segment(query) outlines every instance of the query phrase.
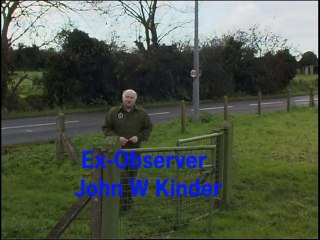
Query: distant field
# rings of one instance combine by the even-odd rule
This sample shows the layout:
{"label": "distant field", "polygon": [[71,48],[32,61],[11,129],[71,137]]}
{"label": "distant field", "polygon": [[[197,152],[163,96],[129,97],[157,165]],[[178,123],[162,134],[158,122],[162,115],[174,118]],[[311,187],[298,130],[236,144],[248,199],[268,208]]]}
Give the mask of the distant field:
{"label": "distant field", "polygon": [[314,88],[314,92],[318,92],[318,75],[316,74],[312,75],[296,75],[296,76],[291,83],[290,82],[289,88],[292,94],[294,94],[305,93],[309,91],[309,87],[311,86]]}
{"label": "distant field", "polygon": [[43,74],[43,72],[39,71],[18,71],[14,73],[18,74],[15,76],[15,82],[25,75],[29,76],[19,85],[18,92],[21,98],[25,98],[28,96],[38,95],[42,95],[43,93],[43,87],[40,85],[39,85],[36,83],[37,79],[41,78]]}
{"label": "distant field", "polygon": [[315,80],[316,79],[318,79],[318,74],[306,75],[299,74],[295,76],[294,80],[298,80],[310,82],[311,80],[311,82]]}

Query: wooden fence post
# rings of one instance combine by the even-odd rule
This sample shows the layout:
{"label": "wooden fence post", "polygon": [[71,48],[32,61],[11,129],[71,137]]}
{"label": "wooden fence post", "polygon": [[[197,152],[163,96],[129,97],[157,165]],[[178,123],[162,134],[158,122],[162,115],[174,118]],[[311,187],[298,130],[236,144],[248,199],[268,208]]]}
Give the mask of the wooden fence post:
{"label": "wooden fence post", "polygon": [[287,112],[290,112],[290,91],[288,88],[287,93]]}
{"label": "wooden fence post", "polygon": [[259,90],[258,95],[258,112],[257,113],[259,117],[261,114],[261,93]]}
{"label": "wooden fence post", "polygon": [[[101,228],[102,204],[101,197],[96,195],[97,196],[92,197],[91,220],[91,235],[92,239],[101,238]],[[97,186],[99,186],[99,182],[102,177],[102,169],[101,167],[99,168],[93,168],[92,175],[92,183],[93,183]],[[93,150],[93,157],[92,155],[94,167],[95,166],[97,165],[97,160],[94,156],[99,155],[100,156],[104,154],[100,148],[94,148]]]}
{"label": "wooden fence post", "polygon": [[[228,121],[225,121],[220,129],[218,130],[213,131],[213,133],[220,133],[222,132],[223,134],[216,137],[216,142],[213,141],[209,144],[216,144],[216,164],[217,168],[216,171],[216,175],[215,182],[224,184],[223,183],[224,175],[223,177],[224,171],[224,164],[225,158],[224,160],[225,148],[225,137],[224,130],[225,126],[228,126]],[[220,192],[219,190],[219,199],[220,197],[219,203],[219,207],[221,207],[222,206],[223,194],[224,189],[222,188]]]}
{"label": "wooden fence post", "polygon": [[[208,221],[208,237],[211,237],[212,239],[212,228],[213,226],[212,221],[213,217],[214,205],[215,200],[214,196],[212,196],[209,202],[209,207],[208,212],[209,210]],[[215,149],[212,149],[212,163],[211,161],[212,167],[212,174],[210,174],[210,178],[209,180],[211,185],[214,186],[216,177],[216,160],[217,154],[216,156],[217,148],[213,148]]]}
{"label": "wooden fence post", "polygon": [[228,97],[226,96],[224,96],[224,121],[227,121],[228,119]]}
{"label": "wooden fence post", "polygon": [[63,147],[63,142],[62,135],[65,129],[65,117],[63,113],[59,113],[57,116],[56,123],[56,155],[57,159],[62,159],[65,151],[64,145]]}
{"label": "wooden fence post", "polygon": [[[108,197],[104,195],[102,197],[102,208],[101,231],[101,238],[106,239],[106,238],[117,239],[119,238],[119,196],[114,196]],[[119,169],[115,163],[115,159],[114,158],[117,151],[120,150],[120,145],[118,137],[108,137],[107,142],[106,159],[114,161],[113,164],[108,164],[107,168],[102,168],[102,179],[105,184],[120,184],[120,173],[121,169]]]}
{"label": "wooden fence post", "polygon": [[85,195],[81,197],[75,202],[73,204],[67,211],[64,215],[56,224],[50,231],[46,237],[48,239],[56,239],[60,237],[70,224],[77,216],[90,200],[90,196],[86,195]]}
{"label": "wooden fence post", "polygon": [[62,140],[63,146],[66,152],[68,153],[74,164],[79,164],[79,155],[75,146],[71,141],[66,135],[63,131],[62,136]]}
{"label": "wooden fence post", "polygon": [[183,99],[181,102],[181,133],[185,133],[186,131],[186,117],[185,113],[186,111],[185,106],[185,102]]}
{"label": "wooden fence post", "polygon": [[223,129],[224,133],[224,157],[223,178],[223,186],[222,184],[223,192],[222,204],[225,208],[229,205],[231,198],[231,180],[232,176],[231,171],[232,158],[233,138],[233,127],[231,122],[227,122],[229,123],[226,123]]}

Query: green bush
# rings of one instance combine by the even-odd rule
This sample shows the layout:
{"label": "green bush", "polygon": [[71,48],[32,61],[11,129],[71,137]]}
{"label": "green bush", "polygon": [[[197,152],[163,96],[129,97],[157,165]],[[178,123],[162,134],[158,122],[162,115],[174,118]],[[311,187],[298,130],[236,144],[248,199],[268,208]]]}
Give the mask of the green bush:
{"label": "green bush", "polygon": [[16,110],[17,111],[30,111],[34,110],[32,108],[25,99],[23,99],[19,96],[16,94],[12,94],[7,97],[7,110],[10,111]]}
{"label": "green bush", "polygon": [[46,102],[46,98],[44,96],[36,95],[30,95],[25,98],[26,103],[32,108],[39,111],[43,110],[47,107]]}

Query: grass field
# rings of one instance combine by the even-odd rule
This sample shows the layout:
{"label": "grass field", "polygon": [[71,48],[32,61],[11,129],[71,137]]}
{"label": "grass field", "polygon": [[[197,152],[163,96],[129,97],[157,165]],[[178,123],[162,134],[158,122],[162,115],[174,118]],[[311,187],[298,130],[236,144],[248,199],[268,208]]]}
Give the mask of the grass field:
{"label": "grass field", "polygon": [[[270,112],[258,117],[253,114],[236,114],[231,117],[234,127],[234,143],[232,173],[232,198],[229,208],[214,214],[212,231],[214,238],[318,238],[318,108],[294,108],[290,113],[282,112]],[[57,160],[55,156],[55,144],[38,144],[2,149],[2,238],[44,238],[49,231],[76,199],[73,192],[79,190],[79,179],[90,175],[91,171],[72,164],[69,159]],[[178,139],[205,134],[220,126],[222,115],[203,114],[201,125],[194,125],[190,120],[187,125],[188,133],[181,134],[178,120],[162,123],[155,125],[149,141],[144,143],[143,147],[166,146],[174,146]],[[206,238],[206,220],[198,220],[177,233],[173,233],[172,237],[181,238]],[[76,137],[73,141],[80,151],[101,143],[102,135],[96,134]],[[87,237],[89,224],[81,224],[72,223],[63,238]],[[78,217],[85,218],[85,214]]]}
{"label": "grass field", "polygon": [[16,74],[14,82],[16,82],[22,77],[26,75],[27,75],[27,79],[23,80],[18,89],[18,92],[21,98],[26,98],[27,96],[38,95],[42,95],[43,93],[43,88],[41,85],[37,84],[35,84],[37,81],[37,79],[41,78],[43,74],[43,72],[39,71],[18,71],[14,74]]}
{"label": "grass field", "polygon": [[296,75],[296,76],[293,80],[288,87],[288,88],[292,94],[303,94],[308,92],[309,91],[309,87],[312,86],[314,92],[318,92],[318,76],[317,74],[315,75]]}

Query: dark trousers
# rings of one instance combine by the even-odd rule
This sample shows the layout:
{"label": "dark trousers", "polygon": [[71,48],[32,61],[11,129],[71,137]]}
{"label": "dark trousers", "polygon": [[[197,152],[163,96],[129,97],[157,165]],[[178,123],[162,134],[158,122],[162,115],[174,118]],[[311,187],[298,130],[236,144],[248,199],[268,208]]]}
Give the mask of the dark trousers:
{"label": "dark trousers", "polygon": [[122,195],[120,198],[120,208],[123,210],[127,210],[131,208],[133,203],[134,203],[132,196],[131,186],[130,183],[130,179],[131,179],[135,180],[138,172],[138,169],[134,169],[127,167],[128,168],[124,169],[123,170],[121,173],[120,182],[122,186]]}
{"label": "dark trousers", "polygon": [[[135,180],[137,176],[138,170],[138,168],[132,168],[128,166],[126,168],[122,170],[120,177],[120,183],[122,186],[122,195],[120,198],[120,210],[126,211],[131,209],[134,202],[132,197],[132,193],[131,189],[130,180],[131,179]],[[123,147],[123,149],[138,148],[140,147],[140,143],[136,144],[135,144],[130,143]],[[124,159],[121,160],[124,161]]]}

